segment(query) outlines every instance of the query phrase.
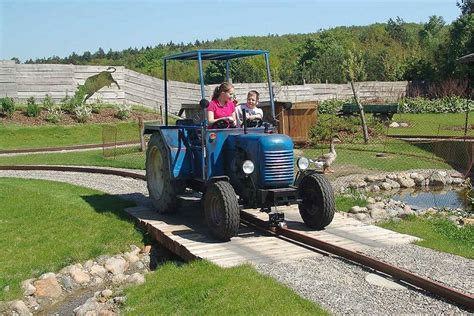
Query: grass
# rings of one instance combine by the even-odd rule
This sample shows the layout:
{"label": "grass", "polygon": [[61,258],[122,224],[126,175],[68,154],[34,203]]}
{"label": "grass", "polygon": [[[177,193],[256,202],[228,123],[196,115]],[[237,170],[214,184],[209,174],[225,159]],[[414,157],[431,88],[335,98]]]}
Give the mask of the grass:
{"label": "grass", "polygon": [[352,195],[353,196],[340,195],[335,196],[336,208],[339,211],[343,212],[347,212],[354,206],[358,206],[363,207],[367,206],[367,201],[361,197]]}
{"label": "grass", "polygon": [[[33,165],[37,164],[52,165],[69,165],[92,166],[110,167],[136,169],[145,169],[145,153],[139,152],[137,148],[126,148],[128,153],[118,155],[115,157],[104,157],[101,150],[85,151],[62,153],[34,154],[13,156],[0,156],[0,165]],[[121,148],[120,151],[124,152],[125,148]]]}
{"label": "grass", "polygon": [[248,265],[225,269],[204,261],[196,261],[186,265],[180,266],[172,264],[166,264],[153,273],[147,275],[147,281],[144,285],[126,290],[127,298],[124,313],[131,315],[152,315],[156,314],[167,315],[324,315],[329,315],[323,309],[311,302],[300,297],[291,290],[268,277],[261,275]]}
{"label": "grass", "polygon": [[[409,127],[405,128],[390,128],[388,131],[389,135],[411,135],[454,136],[464,136],[465,113],[446,113],[442,114],[395,114],[392,121],[401,122],[405,122],[409,124]],[[474,123],[474,112],[470,112],[468,123],[471,127]],[[468,130],[468,135],[474,136],[474,131],[472,128]]]}
{"label": "grass", "polygon": [[[99,144],[103,142],[102,137],[103,126],[117,127],[117,141],[125,141],[136,140],[138,143],[138,135],[139,131],[137,122],[125,122],[113,125],[101,124],[81,124],[65,126],[56,125],[36,126],[29,126],[9,124],[0,124],[0,149],[33,148],[54,147],[85,144]],[[112,140],[112,134],[108,137]]]}
{"label": "grass", "polygon": [[435,216],[431,215],[430,217],[426,216],[419,217],[411,216],[399,222],[392,221],[380,224],[379,226],[402,233],[411,235],[424,239],[416,243],[417,245],[448,253],[457,255],[472,259],[474,258],[474,225],[468,225],[458,228],[455,224],[440,216]]}
{"label": "grass", "polygon": [[40,180],[30,180],[6,178],[0,178],[0,250],[0,289],[10,285],[10,292],[0,291],[0,301],[19,297],[21,293],[19,284],[23,280],[41,275],[46,272],[54,272],[69,264],[83,261],[104,254],[114,254],[128,249],[129,244],[141,244],[144,237],[135,227],[132,221],[125,218],[122,209],[135,204],[94,190],[62,183]]}

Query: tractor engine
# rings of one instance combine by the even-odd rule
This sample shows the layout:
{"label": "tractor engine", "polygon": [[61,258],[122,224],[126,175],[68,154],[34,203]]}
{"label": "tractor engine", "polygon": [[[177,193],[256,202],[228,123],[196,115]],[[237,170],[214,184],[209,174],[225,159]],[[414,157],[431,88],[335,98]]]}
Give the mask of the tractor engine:
{"label": "tractor engine", "polygon": [[[274,189],[288,188],[293,184],[294,166],[293,143],[290,137],[280,134],[242,134],[240,135],[229,135],[226,146],[226,174],[230,177],[230,182],[240,197],[245,207],[258,207],[262,206],[262,194],[275,191]],[[287,204],[284,200],[282,204]]]}

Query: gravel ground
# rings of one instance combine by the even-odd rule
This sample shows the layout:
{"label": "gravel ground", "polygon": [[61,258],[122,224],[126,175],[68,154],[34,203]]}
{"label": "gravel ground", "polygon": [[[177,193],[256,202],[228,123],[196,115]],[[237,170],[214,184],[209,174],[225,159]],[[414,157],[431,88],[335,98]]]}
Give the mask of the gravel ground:
{"label": "gravel ground", "polygon": [[[277,264],[265,265],[257,265],[257,270],[274,278],[290,287],[304,297],[320,304],[330,311],[335,314],[468,314],[466,310],[438,299],[429,296],[419,290],[406,288],[397,290],[389,289],[368,283],[364,278],[373,271],[331,256],[317,256],[296,261],[282,262]],[[474,261],[457,256],[451,255],[412,245],[402,245],[388,248],[374,248],[367,251],[369,255],[379,258],[385,261],[436,280],[443,283],[474,294]],[[112,175],[90,174],[71,172],[37,171],[6,171],[0,170],[0,177],[10,177],[44,179],[65,182],[98,190],[111,194],[115,194],[143,205],[148,205],[146,182]],[[132,171],[143,173],[143,171]]]}

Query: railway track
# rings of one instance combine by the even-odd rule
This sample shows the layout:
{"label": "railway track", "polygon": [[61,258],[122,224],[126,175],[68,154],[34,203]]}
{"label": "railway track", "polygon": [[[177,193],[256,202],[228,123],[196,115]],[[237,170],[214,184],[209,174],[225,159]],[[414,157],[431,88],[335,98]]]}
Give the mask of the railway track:
{"label": "railway track", "polygon": [[[382,273],[412,286],[426,291],[446,300],[464,307],[469,311],[474,311],[474,296],[449,287],[430,279],[415,274],[407,270],[399,268],[377,259],[368,256],[358,251],[351,250],[314,237],[296,230],[283,227],[269,227],[267,222],[246,211],[241,211],[241,220],[244,225],[255,229],[267,235],[304,247],[313,251],[329,253],[346,259]],[[38,170],[61,171],[92,173],[99,173],[146,180],[145,176],[140,174],[126,171],[103,168],[58,166],[0,166],[0,170]],[[186,260],[192,260],[198,258],[182,245],[176,245],[176,240],[167,240],[167,242],[162,242],[165,240],[164,233],[156,235],[156,231],[152,235],[172,251],[181,256]]]}

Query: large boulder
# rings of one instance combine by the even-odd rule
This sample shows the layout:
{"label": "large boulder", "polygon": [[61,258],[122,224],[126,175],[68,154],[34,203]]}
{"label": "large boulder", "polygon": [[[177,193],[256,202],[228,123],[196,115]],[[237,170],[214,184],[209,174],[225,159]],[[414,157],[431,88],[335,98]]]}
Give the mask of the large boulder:
{"label": "large boulder", "polygon": [[42,279],[34,282],[34,286],[36,289],[35,295],[38,297],[51,298],[57,298],[62,294],[62,290],[60,285],[56,279],[56,278],[51,277],[49,278]]}
{"label": "large boulder", "polygon": [[430,185],[435,186],[443,186],[446,184],[447,172],[437,171],[431,175],[430,180],[429,178]]}

